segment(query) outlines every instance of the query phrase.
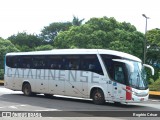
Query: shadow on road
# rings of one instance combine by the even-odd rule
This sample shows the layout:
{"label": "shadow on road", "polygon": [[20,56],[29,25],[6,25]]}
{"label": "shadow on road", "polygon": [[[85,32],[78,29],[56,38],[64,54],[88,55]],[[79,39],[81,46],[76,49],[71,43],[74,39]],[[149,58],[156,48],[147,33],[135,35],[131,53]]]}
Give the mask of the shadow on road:
{"label": "shadow on road", "polygon": [[[77,111],[103,111],[120,110],[124,111],[145,110],[149,110],[145,108],[147,107],[142,105],[128,104],[119,104],[109,103],[107,102],[103,105],[97,105],[93,104],[91,100],[76,99],[72,98],[65,97],[53,96],[51,98],[47,98],[43,95],[37,95],[29,97],[22,94],[3,94],[2,96],[1,94],[0,101],[2,101],[16,103],[23,104],[27,104],[32,106],[36,106],[43,107],[49,109],[56,109],[64,111],[68,111],[72,110]],[[151,108],[150,109],[151,111]],[[155,111],[155,108],[154,109]]]}

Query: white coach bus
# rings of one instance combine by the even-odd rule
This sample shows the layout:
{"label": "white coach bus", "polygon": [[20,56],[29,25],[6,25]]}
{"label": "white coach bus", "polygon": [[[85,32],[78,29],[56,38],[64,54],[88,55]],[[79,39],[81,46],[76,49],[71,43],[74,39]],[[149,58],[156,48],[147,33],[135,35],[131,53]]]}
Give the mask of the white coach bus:
{"label": "white coach bus", "polygon": [[140,59],[132,55],[121,52],[111,50],[95,49],[56,49],[58,50],[43,51],[29,52],[7,53],[5,59],[5,74],[4,76],[5,80],[4,87],[14,90],[23,91],[24,95],[29,96],[35,94],[41,93],[48,97],[54,95],[59,95],[76,97],[83,98],[92,99],[95,104],[102,104],[106,101],[111,102],[117,102],[124,103],[137,102],[148,101],[149,91],[147,84],[146,77],[144,74],[143,66],[150,67],[154,75],[154,68],[148,65],[143,65]]}

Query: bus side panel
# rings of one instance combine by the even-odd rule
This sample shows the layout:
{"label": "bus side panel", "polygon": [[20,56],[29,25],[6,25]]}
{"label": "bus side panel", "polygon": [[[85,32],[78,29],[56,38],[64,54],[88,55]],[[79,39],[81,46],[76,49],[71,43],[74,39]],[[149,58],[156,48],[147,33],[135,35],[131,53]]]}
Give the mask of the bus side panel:
{"label": "bus side panel", "polygon": [[12,78],[7,76],[8,75],[4,75],[4,87],[9,89],[13,89],[12,80]]}
{"label": "bus side panel", "polygon": [[9,89],[14,89],[13,82],[13,76],[12,78],[13,74],[12,68],[10,68],[6,66],[5,65],[5,69],[4,80],[4,86]]}

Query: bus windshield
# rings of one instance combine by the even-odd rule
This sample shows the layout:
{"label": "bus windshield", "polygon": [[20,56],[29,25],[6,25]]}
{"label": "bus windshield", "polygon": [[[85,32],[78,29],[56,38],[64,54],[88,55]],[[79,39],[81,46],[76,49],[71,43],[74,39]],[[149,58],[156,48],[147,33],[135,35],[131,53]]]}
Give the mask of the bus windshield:
{"label": "bus windshield", "polygon": [[[143,89],[141,90],[145,89],[148,89],[148,86],[146,78],[146,73],[145,75],[144,67],[142,67],[142,63],[133,61],[129,61],[133,64],[134,68],[134,71],[130,72],[128,68],[128,70],[130,74],[129,75],[129,85],[134,88],[139,89]],[[127,66],[129,67],[128,64]]]}

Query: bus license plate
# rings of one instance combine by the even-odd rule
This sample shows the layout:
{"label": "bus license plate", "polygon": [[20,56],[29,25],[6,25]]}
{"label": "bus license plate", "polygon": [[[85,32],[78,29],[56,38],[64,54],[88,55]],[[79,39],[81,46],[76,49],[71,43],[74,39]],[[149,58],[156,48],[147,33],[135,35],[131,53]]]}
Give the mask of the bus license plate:
{"label": "bus license plate", "polygon": [[144,98],[141,98],[140,101],[144,101]]}

